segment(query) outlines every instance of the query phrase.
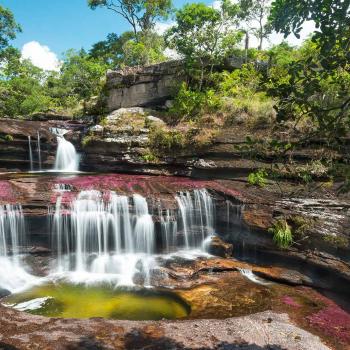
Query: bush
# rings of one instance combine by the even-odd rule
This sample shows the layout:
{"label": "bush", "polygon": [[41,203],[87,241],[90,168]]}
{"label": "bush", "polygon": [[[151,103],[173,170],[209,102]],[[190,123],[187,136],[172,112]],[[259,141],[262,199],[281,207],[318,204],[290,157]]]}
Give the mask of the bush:
{"label": "bush", "polygon": [[177,95],[174,100],[174,106],[170,109],[170,113],[176,116],[178,120],[184,119],[187,120],[192,120],[197,119],[199,115],[206,113],[212,113],[218,110],[221,105],[221,101],[220,97],[216,94],[214,90],[208,90],[203,92],[192,90],[188,87],[186,83],[183,83],[180,88]]}
{"label": "bush", "polygon": [[292,245],[293,241],[292,229],[291,228],[285,219],[280,219],[276,221],[275,221],[273,225],[268,231],[273,234],[273,240],[278,247],[284,249],[289,247]]}
{"label": "bush", "polygon": [[261,169],[257,171],[249,174],[248,179],[248,183],[251,185],[262,187],[263,187],[266,185],[266,181],[267,173],[264,169]]}
{"label": "bush", "polygon": [[7,135],[6,134],[4,138],[5,140],[6,141],[10,142],[14,140],[13,136],[8,134]]}

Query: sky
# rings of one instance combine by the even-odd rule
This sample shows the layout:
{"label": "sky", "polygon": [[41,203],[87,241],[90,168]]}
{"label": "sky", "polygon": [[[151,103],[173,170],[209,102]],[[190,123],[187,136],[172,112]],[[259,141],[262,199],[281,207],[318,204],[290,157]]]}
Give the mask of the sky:
{"label": "sky", "polygon": [[[44,69],[58,69],[60,60],[64,52],[71,48],[77,49],[84,48],[88,50],[93,43],[105,39],[107,34],[114,32],[119,34],[131,28],[127,22],[113,12],[103,8],[99,8],[93,11],[87,5],[87,0],[0,0],[0,5],[9,8],[14,14],[16,21],[21,25],[23,32],[18,34],[16,39],[11,43],[22,51],[22,56],[30,59],[36,65]],[[173,0],[174,6],[178,8],[191,0]],[[271,42],[276,43],[282,41],[282,36],[277,35],[273,35]],[[307,25],[304,33],[303,38],[308,35],[313,25]],[[158,24],[156,29],[163,30],[168,26],[163,24]],[[292,37],[289,41],[293,44],[297,44],[301,42]],[[213,3],[213,0],[201,0],[209,5]]]}

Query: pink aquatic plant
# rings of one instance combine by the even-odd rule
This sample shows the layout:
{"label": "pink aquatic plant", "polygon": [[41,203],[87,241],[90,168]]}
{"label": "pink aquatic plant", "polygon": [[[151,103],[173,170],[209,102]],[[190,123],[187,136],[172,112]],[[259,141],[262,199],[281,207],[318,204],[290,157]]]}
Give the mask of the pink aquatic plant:
{"label": "pink aquatic plant", "polygon": [[338,338],[342,342],[346,344],[350,344],[350,314],[345,311],[332,301],[320,295],[319,298],[325,305],[322,309],[315,313],[314,313],[307,317],[308,322],[314,327],[318,328],[320,330],[325,334],[331,337]]}
{"label": "pink aquatic plant", "polygon": [[301,305],[295,301],[292,297],[288,296],[283,296],[281,299],[283,303],[289,306],[294,307],[301,307]]}
{"label": "pink aquatic plant", "polygon": [[15,201],[15,197],[13,192],[11,184],[7,181],[0,181],[0,201],[8,203],[10,203]]}

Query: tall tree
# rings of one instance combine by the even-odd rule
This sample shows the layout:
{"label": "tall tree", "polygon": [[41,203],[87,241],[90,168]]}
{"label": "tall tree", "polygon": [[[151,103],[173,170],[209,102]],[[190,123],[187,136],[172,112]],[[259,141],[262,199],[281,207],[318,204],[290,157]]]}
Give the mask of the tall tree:
{"label": "tall tree", "polygon": [[241,11],[240,16],[248,23],[248,28],[259,41],[258,48],[260,50],[262,50],[263,44],[263,40],[268,37],[271,31],[271,27],[268,21],[268,18],[270,14],[270,6],[271,0],[240,0],[239,4]]}
{"label": "tall tree", "polygon": [[139,30],[144,31],[148,31],[152,29],[157,19],[167,19],[171,12],[172,8],[172,4],[171,0],[88,0],[88,4],[91,9],[95,9],[98,7],[104,7],[122,16],[132,27],[135,37]]}
{"label": "tall tree", "polygon": [[282,85],[273,87],[270,92],[279,99],[277,107],[279,119],[293,119],[308,118],[314,121],[318,128],[318,132],[332,140],[338,142],[340,136],[350,131],[349,121],[350,113],[350,0],[275,0],[272,5],[271,20],[275,30],[282,33],[286,36],[293,32],[298,37],[305,21],[314,21],[316,30],[308,47],[299,58],[288,64],[286,78]]}
{"label": "tall tree", "polygon": [[166,41],[170,47],[176,49],[177,52],[184,56],[185,60],[189,66],[195,66],[198,62],[200,66],[200,90],[203,82],[205,67],[209,66],[211,72],[215,63],[217,64],[230,53],[237,43],[241,38],[241,34],[233,28],[236,23],[239,10],[238,6],[233,4],[228,0],[222,1],[220,9],[213,8],[201,3],[188,4],[176,12],[176,24],[166,32]]}
{"label": "tall tree", "polygon": [[19,25],[16,22],[14,18],[13,14],[10,10],[5,8],[0,5],[0,51],[7,47],[9,45],[9,41],[14,39],[16,37],[16,33],[20,31],[21,29]]}
{"label": "tall tree", "polygon": [[131,40],[135,40],[135,36],[133,32],[127,31],[120,35],[113,33],[108,34],[106,40],[100,41],[94,44],[89,52],[90,57],[97,59],[103,62],[112,68],[118,67],[124,60],[124,52],[123,47],[127,42]]}

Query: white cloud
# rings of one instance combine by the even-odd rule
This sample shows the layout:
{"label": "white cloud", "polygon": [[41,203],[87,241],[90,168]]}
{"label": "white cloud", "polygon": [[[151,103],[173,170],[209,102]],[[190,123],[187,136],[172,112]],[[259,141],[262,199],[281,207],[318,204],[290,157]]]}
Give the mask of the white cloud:
{"label": "white cloud", "polygon": [[41,44],[36,41],[32,41],[23,45],[21,52],[23,59],[28,59],[36,66],[45,70],[52,71],[58,71],[61,64],[55,53],[51,51],[49,47]]}
{"label": "white cloud", "polygon": [[157,34],[162,35],[170,28],[175,25],[175,22],[173,21],[169,22],[156,22],[155,25],[154,29]]}

